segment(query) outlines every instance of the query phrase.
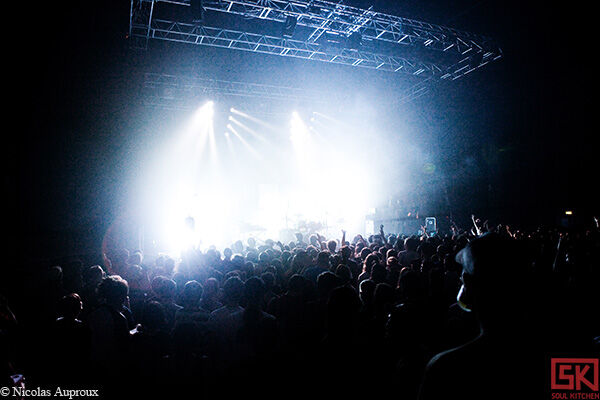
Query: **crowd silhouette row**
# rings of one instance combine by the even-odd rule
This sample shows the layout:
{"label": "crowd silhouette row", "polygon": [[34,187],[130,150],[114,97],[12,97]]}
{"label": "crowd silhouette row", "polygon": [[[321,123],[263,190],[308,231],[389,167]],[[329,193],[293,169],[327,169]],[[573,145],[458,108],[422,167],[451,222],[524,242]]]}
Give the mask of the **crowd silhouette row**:
{"label": "crowd silhouette row", "polygon": [[177,388],[193,388],[199,394],[253,393],[265,397],[291,395],[384,395],[400,399],[483,398],[537,398],[548,389],[549,356],[600,354],[599,274],[600,236],[597,226],[582,231],[543,228],[530,232],[513,232],[505,226],[490,227],[475,220],[471,230],[416,236],[386,234],[382,228],[376,235],[337,240],[314,234],[289,243],[238,241],[222,251],[187,249],[178,260],[162,254],[150,261],[139,250],[111,249],[96,266],[76,258],[29,273],[12,296],[3,296],[1,318],[2,386],[48,387],[55,386],[115,388],[126,386],[132,393]]}

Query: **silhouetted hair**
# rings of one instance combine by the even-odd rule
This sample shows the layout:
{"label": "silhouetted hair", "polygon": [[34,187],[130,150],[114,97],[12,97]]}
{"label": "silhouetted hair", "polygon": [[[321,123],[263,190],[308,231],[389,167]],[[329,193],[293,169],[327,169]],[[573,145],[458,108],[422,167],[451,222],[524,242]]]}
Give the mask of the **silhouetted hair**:
{"label": "silhouetted hair", "polygon": [[100,296],[110,303],[124,302],[127,297],[128,293],[128,285],[126,281],[117,275],[112,275],[103,279],[98,288],[98,292]]}

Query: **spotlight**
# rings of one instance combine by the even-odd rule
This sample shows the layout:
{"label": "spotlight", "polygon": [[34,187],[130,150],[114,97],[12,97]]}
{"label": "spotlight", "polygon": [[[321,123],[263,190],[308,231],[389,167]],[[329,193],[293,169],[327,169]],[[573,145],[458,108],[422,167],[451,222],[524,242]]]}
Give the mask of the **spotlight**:
{"label": "spotlight", "polygon": [[228,134],[230,133],[226,131],[224,134],[224,136],[228,138],[230,135]]}
{"label": "spotlight", "polygon": [[285,17],[287,18],[283,24],[282,36],[287,38],[291,38],[293,35],[297,22],[297,17],[289,15]]}
{"label": "spotlight", "polygon": [[565,215],[573,215],[573,211],[569,210],[567,210],[566,212],[565,210]]}
{"label": "spotlight", "polygon": [[229,121],[232,121],[233,119],[234,118],[230,115],[228,118]]}
{"label": "spotlight", "polygon": [[231,111],[232,113],[236,111],[232,106],[230,109],[230,113]]}
{"label": "spotlight", "polygon": [[191,0],[190,3],[193,22],[202,22],[204,19],[204,9],[203,7],[202,0]]}

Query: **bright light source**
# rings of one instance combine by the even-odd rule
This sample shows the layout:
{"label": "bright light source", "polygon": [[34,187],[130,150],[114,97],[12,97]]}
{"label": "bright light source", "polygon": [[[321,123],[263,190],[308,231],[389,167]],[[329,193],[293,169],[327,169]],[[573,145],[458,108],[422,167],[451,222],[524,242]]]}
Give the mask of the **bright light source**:
{"label": "bright light source", "polygon": [[567,210],[569,211],[565,211],[565,215],[573,215],[573,211]]}
{"label": "bright light source", "polygon": [[[260,239],[277,239],[281,231],[293,229],[299,220],[323,225],[319,232],[329,237],[338,237],[340,227],[350,233],[364,233],[367,210],[385,196],[374,181],[367,178],[380,149],[367,145],[379,127],[371,127],[357,115],[336,112],[335,121],[308,110],[288,112],[283,119],[263,120],[232,108],[219,129],[214,132],[216,112],[221,110],[222,105],[207,101],[190,114],[189,126],[184,125],[180,135],[168,135],[169,147],[156,148],[156,162],[149,163],[151,169],[144,176],[143,193],[134,200],[148,202],[143,208],[148,238],[156,239],[156,249],[178,257],[180,250],[194,246],[204,249],[213,244],[221,249],[250,235],[248,225],[262,232],[251,234]],[[185,224],[187,216],[196,220],[193,230]],[[424,160],[411,160],[421,166]],[[355,190],[358,183],[362,190]]]}

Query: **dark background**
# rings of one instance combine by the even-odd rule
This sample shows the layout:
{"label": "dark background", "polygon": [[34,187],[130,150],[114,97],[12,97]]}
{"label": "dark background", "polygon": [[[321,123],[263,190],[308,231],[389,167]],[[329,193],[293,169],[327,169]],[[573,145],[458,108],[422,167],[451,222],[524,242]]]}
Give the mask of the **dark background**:
{"label": "dark background", "polygon": [[[371,89],[393,96],[389,89],[403,86],[400,75],[257,54],[159,43],[146,53],[132,53],[127,44],[129,2],[66,2],[24,5],[6,12],[12,17],[4,48],[8,107],[3,161],[8,247],[24,251],[26,255],[81,251],[97,246],[109,224],[122,213],[126,199],[135,196],[125,178],[136,165],[135,151],[151,142],[145,142],[139,118],[149,112],[140,105],[139,91],[142,72],[200,71],[218,77],[261,82],[308,84],[316,71],[334,71],[334,83],[351,87],[359,81],[372,83]],[[589,224],[596,209],[595,108],[596,76],[594,64],[593,11],[582,2],[552,7],[547,3],[472,1],[346,1],[350,4],[449,26],[492,36],[501,46],[505,57],[450,84],[439,84],[430,93],[407,106],[392,105],[385,112],[392,114],[400,112],[423,129],[412,140],[435,151],[438,166],[449,180],[448,201],[441,212],[452,212],[464,218],[474,212],[493,220],[528,226],[541,223],[553,224],[565,209],[573,209],[580,223]]]}

